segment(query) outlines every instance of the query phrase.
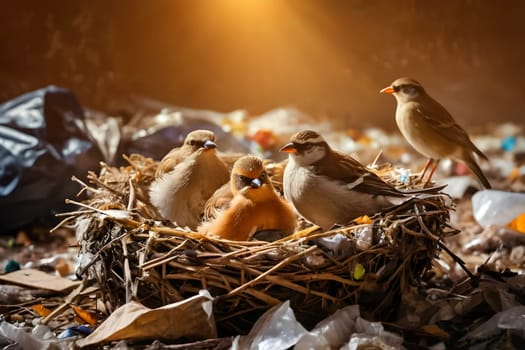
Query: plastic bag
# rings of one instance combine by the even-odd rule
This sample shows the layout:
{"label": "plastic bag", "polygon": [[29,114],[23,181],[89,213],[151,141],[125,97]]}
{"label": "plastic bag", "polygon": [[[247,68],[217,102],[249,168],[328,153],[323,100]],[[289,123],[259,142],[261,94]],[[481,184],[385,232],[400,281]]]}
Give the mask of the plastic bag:
{"label": "plastic bag", "polygon": [[102,155],[85,131],[84,116],[83,111],[75,96],[70,90],[53,86],[49,86],[20,96],[0,105],[0,227],[9,230],[16,229],[39,219],[44,224],[50,224],[57,220],[52,216],[55,212],[65,210],[64,198],[76,196],[78,185],[70,180],[72,175],[84,176],[87,170],[96,168],[98,162],[102,159]]}

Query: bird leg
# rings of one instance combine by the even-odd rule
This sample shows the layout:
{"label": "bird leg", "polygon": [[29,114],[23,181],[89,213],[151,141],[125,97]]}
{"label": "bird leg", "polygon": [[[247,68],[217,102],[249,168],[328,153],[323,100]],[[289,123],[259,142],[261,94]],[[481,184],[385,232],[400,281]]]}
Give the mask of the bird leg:
{"label": "bird leg", "polygon": [[424,168],[420,174],[419,179],[417,180],[422,181],[424,177],[430,165],[434,160],[432,158],[428,158],[425,164]]}
{"label": "bird leg", "polygon": [[423,187],[427,187],[427,186],[430,182],[435,171],[440,161],[439,159],[437,160],[435,160],[435,161],[429,176]]}

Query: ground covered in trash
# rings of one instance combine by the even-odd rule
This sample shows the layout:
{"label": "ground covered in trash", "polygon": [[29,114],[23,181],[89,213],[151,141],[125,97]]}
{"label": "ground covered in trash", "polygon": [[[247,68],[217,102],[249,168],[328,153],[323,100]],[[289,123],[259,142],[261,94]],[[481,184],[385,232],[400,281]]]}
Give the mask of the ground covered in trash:
{"label": "ground covered in trash", "polygon": [[[153,349],[247,349],[264,341],[275,349],[356,349],[360,346],[373,346],[383,349],[499,348],[516,349],[525,347],[525,234],[525,137],[521,126],[501,124],[473,135],[473,141],[489,156],[490,162],[482,166],[496,191],[479,191],[478,186],[465,167],[450,161],[443,161],[435,176],[436,182],[449,184],[445,190],[451,197],[455,209],[450,212],[450,225],[459,232],[446,239],[430,270],[417,283],[405,289],[396,316],[382,323],[367,319],[355,305],[346,306],[313,327],[306,328],[294,317],[294,311],[286,300],[267,311],[253,326],[248,335],[223,337],[210,319],[211,297],[205,290],[175,305],[152,309],[131,302],[111,313],[112,307],[104,302],[97,284],[87,286],[78,282],[78,266],[86,263],[79,254],[80,245],[74,229],[63,226],[49,232],[50,226],[37,223],[0,234],[0,307],[0,347],[7,349],[44,348],[50,345],[64,349],[76,342],[77,346],[114,348]],[[183,137],[188,128],[214,127],[226,148],[240,152],[252,152],[277,161],[283,160],[277,151],[294,131],[307,128],[319,129],[334,147],[351,154],[365,164],[373,162],[381,151],[380,161],[398,166],[400,179],[423,168],[424,160],[410,149],[398,134],[376,129],[336,131],[295,110],[282,108],[254,118],[241,111],[228,114],[181,109],[149,114],[148,118],[129,119],[119,135],[123,139],[111,141],[111,129],[120,124],[93,114],[90,125],[107,162],[120,162],[120,145],[127,143],[126,153],[137,152],[156,158],[167,150],[161,139],[174,132]],[[96,328],[100,340],[86,345],[82,340]],[[167,331],[181,333],[176,341],[163,338]],[[169,322],[181,321],[175,332]],[[178,123],[176,131],[163,128]],[[144,142],[128,143],[141,137]]]}

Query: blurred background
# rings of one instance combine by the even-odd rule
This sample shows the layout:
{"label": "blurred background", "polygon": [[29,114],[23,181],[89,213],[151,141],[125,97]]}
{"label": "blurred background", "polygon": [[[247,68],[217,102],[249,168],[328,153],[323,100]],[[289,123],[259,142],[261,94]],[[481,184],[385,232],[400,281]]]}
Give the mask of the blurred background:
{"label": "blurred background", "polygon": [[346,127],[366,127],[374,125],[393,130],[395,101],[391,96],[378,95],[378,91],[400,76],[413,76],[467,128],[475,128],[486,122],[512,121],[523,123],[525,111],[525,75],[522,68],[525,57],[525,1],[509,0],[504,2],[467,0],[447,1],[288,0],[140,1],[20,1],[3,2],[0,37],[3,52],[0,56],[0,100],[4,101],[24,92],[52,84],[73,89],[83,105],[117,114],[129,94],[143,96],[179,106],[228,112],[237,109],[245,109],[251,114],[259,114],[279,106],[293,106],[320,119],[330,119],[334,124]]}

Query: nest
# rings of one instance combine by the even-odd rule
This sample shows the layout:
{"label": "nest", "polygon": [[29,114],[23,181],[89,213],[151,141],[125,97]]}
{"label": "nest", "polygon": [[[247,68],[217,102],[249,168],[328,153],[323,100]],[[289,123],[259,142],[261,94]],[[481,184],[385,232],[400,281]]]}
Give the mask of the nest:
{"label": "nest", "polygon": [[[80,274],[87,278],[96,280],[102,289],[106,305],[115,308],[134,298],[150,307],[156,307],[195,295],[201,289],[208,289],[214,298],[214,313],[220,334],[242,334],[247,332],[259,316],[270,307],[285,300],[290,300],[298,318],[307,328],[344,305],[359,303],[362,313],[372,319],[385,321],[394,316],[402,293],[408,288],[419,283],[443,246],[442,239],[456,231],[448,224],[450,207],[442,194],[437,193],[412,198],[399,205],[377,214],[368,221],[360,222],[323,232],[316,227],[307,227],[290,236],[271,242],[254,240],[243,242],[228,241],[187,231],[159,221],[155,211],[147,199],[147,189],[153,178],[157,162],[138,155],[126,156],[129,166],[117,168],[102,164],[100,174],[88,173],[89,185],[75,178],[82,185],[83,201],[69,201],[79,206],[79,210],[69,213],[65,220],[74,223],[84,262]],[[380,170],[391,183],[397,181],[391,166]]]}

